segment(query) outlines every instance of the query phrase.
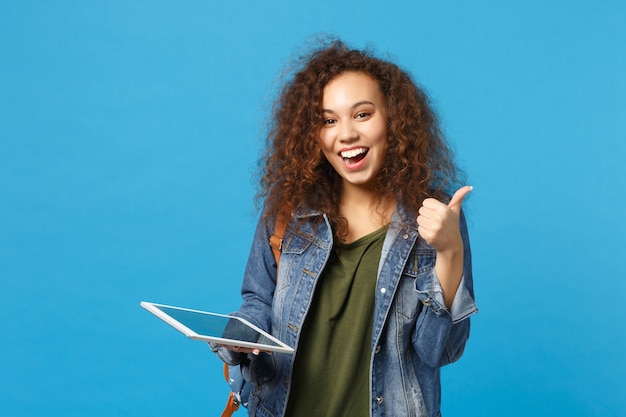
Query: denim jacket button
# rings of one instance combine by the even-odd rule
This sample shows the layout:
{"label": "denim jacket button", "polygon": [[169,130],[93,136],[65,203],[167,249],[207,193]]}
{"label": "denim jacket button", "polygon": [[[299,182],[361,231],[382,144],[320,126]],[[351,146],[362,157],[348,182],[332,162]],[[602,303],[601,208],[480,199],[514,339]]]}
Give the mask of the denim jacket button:
{"label": "denim jacket button", "polygon": [[379,346],[378,344],[375,349],[375,352],[376,354],[380,352],[381,348],[380,344]]}
{"label": "denim jacket button", "polygon": [[428,299],[423,300],[423,304],[428,307],[432,306],[431,305],[431,301],[430,298],[426,298]]}
{"label": "denim jacket button", "polygon": [[387,290],[385,289],[387,288],[381,288],[380,291],[382,294],[385,294]]}
{"label": "denim jacket button", "polygon": [[405,240],[408,239],[409,235],[408,234],[404,234],[403,237]]}
{"label": "denim jacket button", "polygon": [[376,398],[377,404],[380,405],[383,403],[384,399],[382,396],[380,396]]}

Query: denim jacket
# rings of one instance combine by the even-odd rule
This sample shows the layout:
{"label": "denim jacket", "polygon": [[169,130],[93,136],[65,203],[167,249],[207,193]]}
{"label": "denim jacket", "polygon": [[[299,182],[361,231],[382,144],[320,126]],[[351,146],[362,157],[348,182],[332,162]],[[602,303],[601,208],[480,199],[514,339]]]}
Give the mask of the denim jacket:
{"label": "denim jacket", "polygon": [[[440,367],[460,359],[470,331],[469,316],[478,311],[474,303],[471,267],[471,255],[465,219],[462,213],[460,222],[464,251],[464,274],[450,311],[445,307],[442,291],[434,269],[436,253],[418,234],[415,213],[409,213],[398,203],[385,237],[378,272],[371,349],[370,369],[370,400],[372,417],[390,416],[395,417],[440,416]],[[277,278],[275,260],[268,242],[273,230],[273,222],[259,221],[248,262],[242,287],[243,304],[235,314],[257,325],[296,349],[295,354],[245,355],[220,348],[214,350],[228,365],[240,364],[245,378],[255,384],[248,406],[248,415],[260,417],[281,417],[285,412],[291,384],[292,371],[300,334],[313,297],[316,284],[329,258],[333,245],[333,235],[326,215],[300,209],[293,213],[294,218],[305,221],[296,228],[294,221],[286,228]],[[323,222],[314,228],[312,219],[323,215]]]}

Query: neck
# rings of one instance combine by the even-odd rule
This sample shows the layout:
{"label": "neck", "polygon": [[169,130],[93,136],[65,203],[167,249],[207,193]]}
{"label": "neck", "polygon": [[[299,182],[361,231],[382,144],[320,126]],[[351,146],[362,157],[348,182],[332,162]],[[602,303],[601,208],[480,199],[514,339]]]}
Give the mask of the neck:
{"label": "neck", "polygon": [[348,184],[344,183],[342,186],[340,206],[354,206],[367,207],[371,208],[377,206],[380,202],[380,197],[371,187]]}
{"label": "neck", "polygon": [[344,184],[342,191],[339,209],[340,215],[348,221],[348,235],[346,238],[346,243],[355,240],[389,223],[395,206],[395,199],[391,198],[382,198],[370,188]]}

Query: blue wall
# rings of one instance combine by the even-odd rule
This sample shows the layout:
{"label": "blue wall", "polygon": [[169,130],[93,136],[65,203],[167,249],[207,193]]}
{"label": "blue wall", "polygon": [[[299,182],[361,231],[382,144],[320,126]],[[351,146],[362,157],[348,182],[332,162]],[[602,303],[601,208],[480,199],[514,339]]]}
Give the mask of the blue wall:
{"label": "blue wall", "polygon": [[625,248],[626,126],[626,2],[616,1],[443,2],[439,1],[361,2],[167,1],[46,2],[1,0],[0,11],[0,414],[8,416],[125,416],[218,415],[227,393],[219,362],[205,345],[186,339],[138,307],[142,299],[226,312],[240,304],[238,290],[255,223],[253,174],[260,147],[263,125],[282,64],[312,33],[331,32],[361,48],[370,42],[411,71],[429,91],[475,191],[467,203],[472,238],[479,314],[474,318],[472,336],[462,361],[444,370],[444,416],[626,416],[625,314],[626,286]]}

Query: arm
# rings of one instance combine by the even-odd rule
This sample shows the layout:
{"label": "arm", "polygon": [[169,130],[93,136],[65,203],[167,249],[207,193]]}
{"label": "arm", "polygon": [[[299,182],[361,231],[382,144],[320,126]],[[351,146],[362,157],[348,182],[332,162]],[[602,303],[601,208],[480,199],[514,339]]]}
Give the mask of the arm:
{"label": "arm", "polygon": [[[271,315],[272,303],[276,280],[276,262],[269,245],[269,237],[271,233],[267,225],[272,225],[273,220],[264,221],[262,217],[258,222],[254,236],[251,250],[248,259],[241,291],[243,302],[238,311],[231,314],[247,320],[266,331],[271,331]],[[250,349],[234,349],[230,350],[223,346],[211,344],[212,348],[224,362],[230,365],[235,365],[245,361],[247,352],[258,356],[259,351]]]}
{"label": "arm", "polygon": [[464,186],[456,192],[448,205],[434,199],[426,199],[419,211],[419,215],[417,219],[419,233],[437,252],[435,270],[442,290],[446,308],[450,309],[460,283],[463,273],[464,247],[461,234],[460,225],[461,205],[464,198],[473,188],[469,186]]}
{"label": "arm", "polygon": [[[431,274],[429,291],[420,293],[420,298],[426,307],[422,310],[423,319],[418,319],[420,327],[413,337],[413,345],[422,360],[432,366],[441,366],[458,360],[462,354],[469,335],[470,328],[469,317],[477,311],[474,300],[471,251],[467,227],[463,213],[459,210],[458,221],[458,232],[462,246],[461,269],[456,279],[447,281],[439,276],[442,265],[444,273],[451,271],[456,266],[442,263],[448,259],[442,259],[438,250],[436,262]],[[448,285],[451,281],[454,288],[452,294]],[[451,204],[456,201],[453,197]]]}
{"label": "arm", "polygon": [[272,303],[276,284],[277,265],[269,243],[269,239],[271,235],[274,222],[273,218],[266,221],[261,218],[258,222],[244,275],[241,291],[243,301],[238,311],[233,314],[251,322],[267,332],[271,332]]}

